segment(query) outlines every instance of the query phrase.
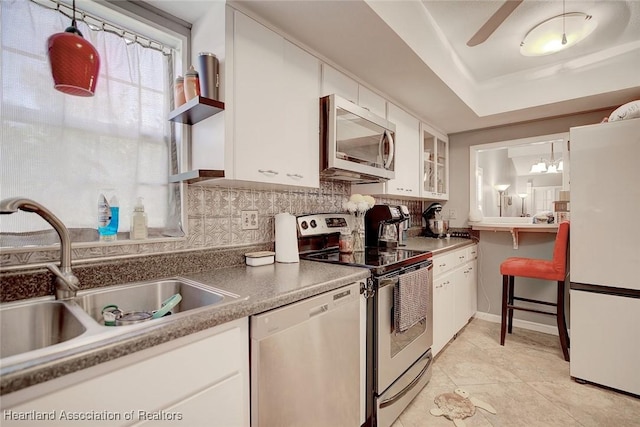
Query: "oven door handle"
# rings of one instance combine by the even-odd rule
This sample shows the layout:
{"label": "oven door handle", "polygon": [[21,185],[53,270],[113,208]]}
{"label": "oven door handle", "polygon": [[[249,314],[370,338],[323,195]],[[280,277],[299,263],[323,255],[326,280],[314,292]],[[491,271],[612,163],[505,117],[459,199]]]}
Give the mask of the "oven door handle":
{"label": "oven door handle", "polygon": [[420,380],[426,373],[428,369],[431,365],[433,357],[430,355],[426,364],[417,377],[413,379],[409,385],[402,390],[393,396],[389,397],[389,398],[382,401],[379,406],[382,408],[392,405],[398,400],[402,398],[406,394],[413,388],[417,385]]}

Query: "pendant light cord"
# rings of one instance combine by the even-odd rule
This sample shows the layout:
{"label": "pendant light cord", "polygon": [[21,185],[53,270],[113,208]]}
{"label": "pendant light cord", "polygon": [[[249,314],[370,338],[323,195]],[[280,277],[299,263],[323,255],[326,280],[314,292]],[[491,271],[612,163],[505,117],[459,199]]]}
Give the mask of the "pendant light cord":
{"label": "pendant light cord", "polygon": [[72,4],[73,14],[72,21],[72,25],[73,27],[77,27],[76,16],[76,4],[75,0],[73,0]]}
{"label": "pendant light cord", "polygon": [[566,12],[565,4],[565,0],[563,0],[563,26],[562,45],[568,44],[567,43],[566,30],[565,26]]}
{"label": "pendant light cord", "polygon": [[[79,12],[80,16],[79,20],[85,23],[93,31],[104,31],[118,36],[124,39],[127,44],[135,43],[143,47],[161,52],[166,56],[172,56],[172,48],[164,45],[163,43],[153,40],[147,37],[129,30],[124,29],[80,10]],[[76,13],[75,0],[72,1],[71,11],[69,11],[69,6],[57,0],[28,0],[33,3],[46,8],[59,12],[72,20],[72,26],[76,28]],[[67,11],[62,9],[67,7]]]}

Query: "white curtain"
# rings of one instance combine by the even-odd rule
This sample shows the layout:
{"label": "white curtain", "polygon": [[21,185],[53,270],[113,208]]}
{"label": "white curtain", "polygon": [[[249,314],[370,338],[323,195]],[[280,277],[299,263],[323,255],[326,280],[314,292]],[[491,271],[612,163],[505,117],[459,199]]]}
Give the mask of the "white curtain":
{"label": "white curtain", "polygon": [[[175,219],[174,188],[169,186],[171,124],[167,120],[169,109],[172,59],[158,51],[127,43],[120,36],[102,31],[93,31],[78,20],[78,28],[99,52],[101,62],[95,97],[81,97],[66,95],[54,89],[46,49],[47,40],[50,35],[61,32],[70,25],[70,20],[59,12],[25,0],[1,0],[1,58],[2,102],[0,108],[2,127],[0,155],[1,177],[0,198],[23,196],[45,205],[70,228],[96,228],[98,197],[102,189],[112,189],[120,203],[120,232],[129,230],[130,215],[138,196],[143,197],[151,228],[176,228],[167,222]],[[0,232],[25,232],[50,228],[35,214],[21,213],[10,215],[0,215]]]}

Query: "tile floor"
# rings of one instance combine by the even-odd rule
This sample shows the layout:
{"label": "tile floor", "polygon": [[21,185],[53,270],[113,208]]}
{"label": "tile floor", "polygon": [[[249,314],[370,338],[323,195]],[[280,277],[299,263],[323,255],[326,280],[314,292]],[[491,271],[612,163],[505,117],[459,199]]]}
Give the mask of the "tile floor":
{"label": "tile floor", "polygon": [[579,384],[570,378],[569,363],[564,361],[557,336],[517,328],[508,336],[504,347],[499,345],[500,324],[473,319],[436,358],[431,381],[391,427],[453,427],[453,422],[443,417],[434,417],[428,411],[435,406],[434,397],[442,393],[451,392],[458,387],[465,389],[472,396],[489,403],[497,410],[496,416],[477,408],[475,415],[464,420],[466,426],[538,426],[542,427],[557,426],[622,427],[640,426],[640,399],[588,384]]}

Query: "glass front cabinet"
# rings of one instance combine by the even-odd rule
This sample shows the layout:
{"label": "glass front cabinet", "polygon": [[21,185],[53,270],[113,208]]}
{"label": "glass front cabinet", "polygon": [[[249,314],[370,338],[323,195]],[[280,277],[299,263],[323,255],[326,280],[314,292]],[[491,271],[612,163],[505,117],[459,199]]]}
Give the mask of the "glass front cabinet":
{"label": "glass front cabinet", "polygon": [[447,138],[423,123],[421,126],[422,142],[422,197],[432,199],[449,200],[449,150]]}

